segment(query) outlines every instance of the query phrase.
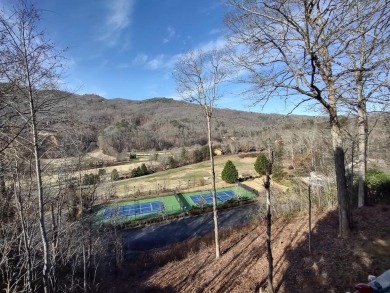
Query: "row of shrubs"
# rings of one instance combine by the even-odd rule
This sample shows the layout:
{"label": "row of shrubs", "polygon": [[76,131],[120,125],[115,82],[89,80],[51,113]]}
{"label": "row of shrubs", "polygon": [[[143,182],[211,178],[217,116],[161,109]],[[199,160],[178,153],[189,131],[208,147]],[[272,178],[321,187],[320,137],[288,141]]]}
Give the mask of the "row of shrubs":
{"label": "row of shrubs", "polygon": [[136,168],[132,169],[130,176],[120,176],[118,171],[116,170],[118,169],[113,169],[113,171],[111,173],[111,179],[112,181],[116,181],[125,179],[129,178],[133,178],[147,175],[152,173],[147,167],[144,163],[142,164]]}
{"label": "row of shrubs", "polygon": [[[275,164],[271,166],[270,162],[266,155],[262,153],[258,154],[255,153],[250,155],[256,155],[257,158],[254,164],[254,170],[260,175],[265,175],[268,170],[268,174],[272,174],[272,179],[277,182],[282,180],[286,175],[281,164]],[[221,174],[221,179],[228,183],[234,183],[238,181],[243,181],[243,178],[238,178],[238,172],[236,167],[232,161],[228,160],[225,165]]]}
{"label": "row of shrubs", "polygon": [[[144,163],[142,165],[137,167],[137,168],[132,169],[132,170],[129,176],[120,176],[118,171],[115,168],[111,173],[111,180],[114,181],[122,180],[128,178],[133,178],[142,176],[147,175],[152,173],[147,167]],[[100,176],[104,176],[106,173],[105,169],[99,169],[99,170],[98,174],[92,174],[92,173],[84,175],[82,183],[84,185],[95,185],[100,182]]]}

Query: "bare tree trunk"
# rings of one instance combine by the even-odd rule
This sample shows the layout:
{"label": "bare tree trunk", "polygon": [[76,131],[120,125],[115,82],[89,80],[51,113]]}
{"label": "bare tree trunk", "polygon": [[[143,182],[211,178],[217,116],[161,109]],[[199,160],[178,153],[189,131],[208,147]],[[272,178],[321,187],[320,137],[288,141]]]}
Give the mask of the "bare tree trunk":
{"label": "bare tree trunk", "polygon": [[[357,77],[357,91],[358,99],[357,103],[358,117],[358,148],[359,152],[358,157],[358,168],[359,172],[358,183],[358,207],[362,207],[365,205],[366,189],[366,183],[367,157],[367,148],[368,132],[367,121],[366,102],[363,95],[363,87],[362,83],[361,78]],[[358,74],[361,76],[361,73]]]}
{"label": "bare tree trunk", "polygon": [[0,198],[1,196],[0,200],[3,199],[7,201],[6,184],[5,186],[4,170],[3,163],[0,159]]}
{"label": "bare tree trunk", "polygon": [[[54,264],[58,263],[57,262],[58,256],[58,243],[59,239],[60,211],[61,207],[57,206],[56,212],[55,210],[52,202],[50,206],[52,231],[51,240],[51,262]],[[57,273],[56,266],[56,265],[52,266],[51,277],[51,285],[53,292],[57,292],[58,282],[58,278]],[[57,205],[60,205],[60,200],[57,199]],[[55,213],[57,213],[57,218],[55,214]]]}
{"label": "bare tree trunk", "polygon": [[271,219],[271,203],[270,182],[270,177],[268,167],[266,174],[266,181],[264,182],[264,186],[266,190],[267,202],[266,201],[267,207],[267,212],[266,216],[267,220],[267,241],[266,239],[267,247],[268,270],[267,283],[267,287],[270,293],[274,293],[273,284],[273,260],[271,242],[271,228],[272,224]]}
{"label": "bare tree trunk", "polygon": [[311,250],[311,208],[312,210],[311,203],[311,187],[312,186],[308,185],[308,200],[309,218],[308,241],[309,249],[309,253],[310,255],[312,251]]}
{"label": "bare tree trunk", "polygon": [[270,180],[270,173],[272,172],[272,168],[274,161],[274,156],[273,152],[271,148],[271,142],[269,142],[269,161],[268,165],[266,169],[266,181],[264,182],[264,186],[266,193],[267,198],[266,200],[267,212],[266,216],[267,220],[267,238],[266,242],[267,244],[267,248],[268,270],[267,283],[268,292],[274,293],[273,282],[273,261],[271,241],[272,216],[271,213],[271,203]]}
{"label": "bare tree trunk", "polygon": [[349,220],[351,225],[353,222],[352,208],[353,206],[353,199],[354,181],[354,165],[355,147],[355,140],[356,139],[352,138],[351,155],[351,162],[350,177],[349,200]]}
{"label": "bare tree trunk", "polygon": [[340,124],[338,118],[336,104],[336,96],[333,82],[328,82],[329,94],[329,98],[328,111],[330,120],[333,151],[336,177],[336,182],[337,192],[339,211],[339,235],[342,237],[347,237],[350,233],[351,227],[350,223],[349,210],[349,197],[347,187],[347,180],[345,172],[345,152],[344,152],[342,136],[340,128]]}
{"label": "bare tree trunk", "polygon": [[81,167],[81,158],[79,153],[78,156],[78,163],[79,187],[79,211],[77,216],[82,220],[83,218],[83,201],[82,188],[82,184]]}
{"label": "bare tree trunk", "polygon": [[23,201],[20,193],[21,187],[20,188],[19,169],[17,162],[16,164],[16,180],[14,180],[14,190],[15,200],[20,221],[22,231],[23,243],[26,254],[27,260],[27,279],[28,277],[27,284],[28,286],[27,291],[35,292],[35,289],[33,285],[33,269],[31,247],[30,238],[27,231],[25,215],[23,207]]}
{"label": "bare tree trunk", "polygon": [[49,262],[50,257],[49,255],[48,240],[46,228],[45,223],[44,205],[45,205],[44,199],[41,169],[40,160],[40,148],[38,139],[38,135],[36,115],[36,111],[34,103],[33,90],[30,83],[29,91],[28,95],[29,95],[30,110],[31,120],[31,128],[33,140],[33,147],[35,163],[35,168],[37,184],[38,198],[39,220],[39,224],[42,242],[43,254],[43,266],[42,270],[43,284],[43,288],[45,293],[50,292],[49,285],[49,280],[48,275],[50,263]]}
{"label": "bare tree trunk", "polygon": [[[349,209],[349,205],[347,185],[345,170],[345,154],[343,146],[343,141],[340,128],[337,111],[337,102],[335,82],[333,75],[331,55],[327,46],[324,46],[319,48],[319,54],[323,60],[323,64],[319,63],[317,58],[313,58],[312,62],[318,67],[320,75],[326,84],[328,91],[328,103],[326,103],[322,97],[319,100],[328,112],[330,120],[332,143],[333,148],[337,191],[339,210],[339,233],[342,238],[350,234]],[[324,25],[324,18],[319,14],[317,17],[309,19],[314,27],[318,24],[321,26]],[[325,44],[325,35],[319,34],[321,39]]]}
{"label": "bare tree trunk", "polygon": [[83,265],[83,286],[84,292],[88,292],[87,272],[87,260],[86,249],[84,241],[84,233],[83,231],[82,238],[82,247]]}
{"label": "bare tree trunk", "polygon": [[336,178],[337,193],[339,208],[339,233],[341,237],[347,237],[350,233],[349,210],[349,204],[345,171],[345,155],[344,150],[342,144],[341,133],[336,115],[330,115],[331,125],[331,132],[335,166]]}
{"label": "bare tree trunk", "polygon": [[207,119],[208,135],[208,140],[210,155],[210,163],[212,182],[212,194],[213,206],[214,228],[215,248],[216,254],[216,258],[217,260],[220,256],[219,234],[218,227],[218,214],[217,209],[216,188],[216,182],[215,177],[214,160],[213,151],[211,139],[211,125],[210,121],[211,119],[210,115],[206,115]]}

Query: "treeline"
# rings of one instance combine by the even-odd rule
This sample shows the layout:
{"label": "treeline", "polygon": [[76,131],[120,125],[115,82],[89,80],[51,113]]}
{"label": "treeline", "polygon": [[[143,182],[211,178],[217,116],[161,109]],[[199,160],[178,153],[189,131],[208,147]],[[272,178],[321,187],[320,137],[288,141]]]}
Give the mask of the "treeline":
{"label": "treeline", "polygon": [[[55,107],[66,107],[70,117],[58,119],[51,116],[49,122],[55,130],[56,137],[70,155],[75,152],[67,133],[63,129],[70,128],[79,134],[78,140],[82,141],[84,150],[88,150],[98,147],[108,154],[124,158],[124,152],[134,150],[141,151],[154,149],[158,151],[178,147],[188,147],[194,145],[204,145],[207,141],[205,130],[206,124],[198,106],[186,102],[163,98],[157,98],[141,101],[118,99],[107,100],[95,95],[79,95],[58,91],[44,91],[45,95],[61,97],[61,102]],[[316,125],[326,122],[325,118],[305,116],[286,116],[274,114],[263,114],[225,109],[216,109],[213,121],[213,139],[216,143],[233,142],[241,139],[252,140],[261,137],[263,133],[272,130],[279,130],[308,129]]]}
{"label": "treeline", "polygon": [[144,162],[141,165],[131,170],[130,174],[121,176],[117,170],[118,169],[113,169],[113,171],[111,173],[111,179],[112,181],[116,181],[125,179],[130,178],[134,178],[147,175],[152,173],[154,172],[150,169],[148,169]]}

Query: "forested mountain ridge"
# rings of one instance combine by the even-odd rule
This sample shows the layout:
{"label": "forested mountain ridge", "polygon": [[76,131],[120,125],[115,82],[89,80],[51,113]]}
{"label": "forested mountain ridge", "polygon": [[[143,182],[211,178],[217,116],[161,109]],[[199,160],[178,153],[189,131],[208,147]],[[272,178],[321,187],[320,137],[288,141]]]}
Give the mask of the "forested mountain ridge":
{"label": "forested mountain ridge", "polygon": [[[125,158],[130,151],[168,150],[174,148],[187,148],[207,144],[206,120],[200,105],[164,98],[155,98],[144,100],[108,99],[93,94],[79,95],[63,91],[46,90],[37,92],[41,100],[46,102],[47,111],[40,109],[39,127],[42,139],[45,143],[45,157],[77,156],[80,152],[84,153],[99,148],[105,153],[120,159]],[[271,141],[276,148],[275,142],[282,143],[284,155],[290,157],[290,161],[299,160],[301,165],[311,161],[312,168],[321,161],[324,166],[323,158],[332,158],[328,119],[322,116],[315,117],[311,116],[267,114],[217,108],[215,108],[212,121],[212,138],[215,147],[221,147],[225,153],[264,149]],[[385,112],[369,115],[369,126],[370,130],[368,156],[374,160],[389,161],[390,155],[388,144],[390,140],[390,113]],[[347,150],[356,149],[356,119],[352,116],[340,116]],[[62,148],[52,148],[53,143]],[[52,136],[47,139],[47,133]],[[348,161],[351,157],[347,153]]]}
{"label": "forested mountain ridge", "polygon": [[[137,101],[122,99],[105,99],[97,95],[79,95],[56,91],[44,91],[43,95],[64,96],[63,100],[57,107],[64,113],[63,107],[67,107],[65,112],[72,115],[67,124],[81,131],[86,148],[95,143],[107,152],[129,150],[168,149],[174,147],[183,147],[197,144],[204,145],[207,140],[205,128],[206,124],[202,110],[198,105],[166,98],[155,98]],[[313,127],[325,128],[327,124],[326,118],[308,116],[269,114],[264,114],[227,109],[215,109],[212,123],[213,139],[218,143],[234,142],[239,140],[249,141],[252,146],[266,132],[278,130],[292,130],[313,129]],[[59,130],[63,127],[63,122],[56,123]]]}

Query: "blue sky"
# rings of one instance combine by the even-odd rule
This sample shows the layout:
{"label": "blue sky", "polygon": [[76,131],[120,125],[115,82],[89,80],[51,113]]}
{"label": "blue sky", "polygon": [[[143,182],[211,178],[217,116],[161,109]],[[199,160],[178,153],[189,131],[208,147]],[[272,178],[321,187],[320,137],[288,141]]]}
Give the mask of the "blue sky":
{"label": "blue sky", "polygon": [[224,6],[220,1],[198,0],[81,0],[40,0],[39,5],[44,11],[42,24],[47,30],[49,35],[59,47],[69,47],[67,52],[69,69],[66,78],[71,88],[75,88],[81,93],[95,93],[107,98],[114,98],[143,99],[155,97],[172,97],[176,96],[174,80],[171,75],[173,65],[178,55],[193,48],[211,45],[222,40]]}
{"label": "blue sky", "polygon": [[[178,56],[191,49],[200,48],[206,49],[223,44],[225,27],[223,19],[228,8],[219,0],[36,0],[38,7],[43,10],[41,25],[46,31],[48,37],[60,48],[66,48],[67,69],[64,79],[67,89],[80,94],[88,93],[97,94],[107,98],[122,98],[136,100],[158,97],[177,98],[172,72],[173,66]],[[249,102],[236,95],[237,91],[233,86],[231,91],[217,103],[218,107],[260,112],[260,107],[247,108]],[[273,102],[265,108],[264,112],[285,113],[289,111],[283,102]],[[13,0],[0,0],[0,2],[10,5]]]}

